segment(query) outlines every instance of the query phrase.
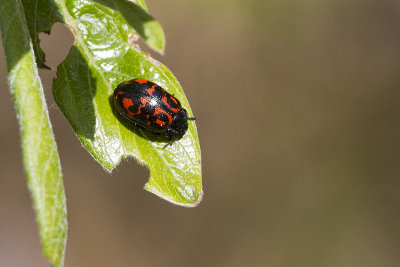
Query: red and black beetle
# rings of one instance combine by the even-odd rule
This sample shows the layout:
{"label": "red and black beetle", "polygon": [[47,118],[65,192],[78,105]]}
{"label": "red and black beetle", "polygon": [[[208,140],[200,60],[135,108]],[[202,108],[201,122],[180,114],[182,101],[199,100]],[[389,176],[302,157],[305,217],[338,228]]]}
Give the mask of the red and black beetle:
{"label": "red and black beetle", "polygon": [[188,120],[192,120],[196,119],[188,116],[187,112],[181,105],[178,99],[164,90],[162,87],[150,81],[143,79],[133,79],[119,84],[115,90],[113,95],[115,108],[123,117],[136,124],[144,128],[148,129],[155,134],[164,134],[169,138],[169,142],[164,147],[172,144],[173,140],[182,138],[188,129]]}

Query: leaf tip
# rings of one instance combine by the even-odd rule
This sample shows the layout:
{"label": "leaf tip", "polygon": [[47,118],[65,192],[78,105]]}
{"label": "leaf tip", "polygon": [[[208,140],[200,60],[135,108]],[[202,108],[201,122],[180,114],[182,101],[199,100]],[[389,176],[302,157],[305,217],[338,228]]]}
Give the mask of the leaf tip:
{"label": "leaf tip", "polygon": [[146,183],[144,187],[145,190],[152,193],[165,200],[166,200],[171,203],[176,205],[188,208],[193,208],[197,206],[202,201],[203,197],[203,191],[204,190],[200,189],[198,197],[193,201],[189,200],[185,201],[179,201],[176,199],[164,193],[159,191],[152,183],[151,179]]}
{"label": "leaf tip", "polygon": [[202,189],[198,198],[195,203],[190,207],[197,207],[199,205],[203,198],[204,194],[203,190]]}

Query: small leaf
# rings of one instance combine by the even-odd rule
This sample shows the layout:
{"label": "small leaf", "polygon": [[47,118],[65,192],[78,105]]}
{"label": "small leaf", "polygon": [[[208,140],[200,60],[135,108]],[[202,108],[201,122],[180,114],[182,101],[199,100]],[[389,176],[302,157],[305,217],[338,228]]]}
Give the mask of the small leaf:
{"label": "small leaf", "polygon": [[66,216],[66,204],[58,153],[51,126],[41,83],[38,74],[34,53],[27,26],[23,9],[20,0],[2,0],[0,7],[0,25],[7,62],[7,66],[9,74],[9,84],[14,101],[20,126],[23,157],[28,185],[33,201],[39,228],[40,238],[44,255],[56,266],[63,266],[67,227]]}
{"label": "small leaf", "polygon": [[[119,8],[109,8],[110,2],[102,0],[103,5],[87,0],[68,0],[64,6],[60,0],[59,4],[66,22],[72,29],[76,38],[76,42],[66,59],[57,69],[57,78],[53,85],[53,94],[58,105],[70,123],[84,146],[103,167],[109,171],[116,167],[123,157],[131,156],[149,167],[151,176],[149,182],[145,185],[145,189],[175,204],[192,207],[200,201],[202,193],[201,174],[201,157],[195,121],[189,121],[189,129],[184,137],[166,149],[162,149],[166,142],[165,138],[155,136],[148,131],[136,128],[117,114],[113,105],[112,96],[114,89],[121,82],[135,78],[141,78],[153,81],[177,97],[192,116],[188,102],[178,82],[168,68],[130,45],[128,41],[129,36],[134,33],[133,26],[137,29],[142,28],[145,33],[150,24],[142,16],[138,16],[134,25],[129,24],[117,10],[121,9],[119,4],[115,4]],[[151,36],[158,33],[150,30]]]}
{"label": "small leaf", "polygon": [[145,5],[144,1],[134,1],[137,3],[127,0],[95,0],[95,2],[99,3],[121,13],[125,20],[145,41],[151,48],[157,51],[162,53],[164,49],[165,44],[165,40],[164,33],[160,24],[151,16],[146,12],[147,9]]}

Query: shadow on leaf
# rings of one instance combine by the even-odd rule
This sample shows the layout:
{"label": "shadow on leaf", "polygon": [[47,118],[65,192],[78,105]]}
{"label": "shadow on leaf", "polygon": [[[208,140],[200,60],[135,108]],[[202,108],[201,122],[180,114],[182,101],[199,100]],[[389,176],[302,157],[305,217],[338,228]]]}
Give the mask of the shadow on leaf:
{"label": "shadow on leaf", "polygon": [[146,40],[152,37],[145,30],[144,23],[156,20],[146,12],[146,11],[136,4],[130,1],[126,0],[93,0],[97,3],[119,12],[122,14],[128,24],[130,24],[139,34],[141,36]]}
{"label": "shadow on leaf", "polygon": [[93,101],[93,99],[96,94],[96,80],[93,76],[91,71],[86,61],[78,49],[74,46],[73,46],[64,62],[58,66],[57,72],[58,76],[53,85],[53,95],[57,104],[75,131],[78,136],[83,136],[88,139],[94,140],[94,136],[96,124],[95,111]]}

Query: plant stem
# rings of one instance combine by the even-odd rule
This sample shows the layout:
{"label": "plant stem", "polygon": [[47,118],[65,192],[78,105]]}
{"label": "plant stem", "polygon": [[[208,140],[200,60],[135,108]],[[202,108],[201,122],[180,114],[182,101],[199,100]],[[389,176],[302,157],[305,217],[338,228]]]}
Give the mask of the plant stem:
{"label": "plant stem", "polygon": [[56,266],[63,266],[67,227],[66,216],[66,204],[58,153],[52,130],[44,97],[42,85],[39,77],[23,7],[20,0],[1,0],[0,11],[0,27],[6,58],[9,77],[9,85],[14,102],[20,127],[22,152],[28,187],[32,197],[36,214],[41,242],[44,255]]}

